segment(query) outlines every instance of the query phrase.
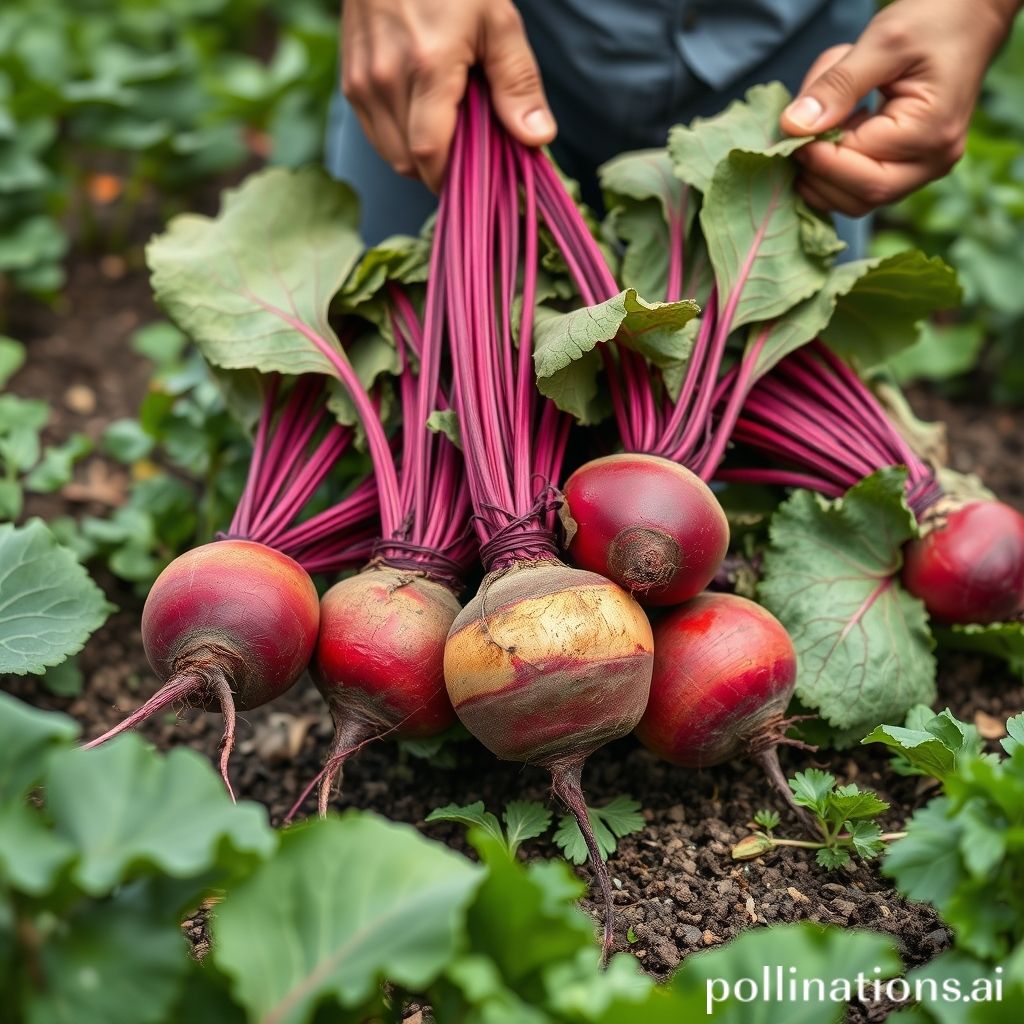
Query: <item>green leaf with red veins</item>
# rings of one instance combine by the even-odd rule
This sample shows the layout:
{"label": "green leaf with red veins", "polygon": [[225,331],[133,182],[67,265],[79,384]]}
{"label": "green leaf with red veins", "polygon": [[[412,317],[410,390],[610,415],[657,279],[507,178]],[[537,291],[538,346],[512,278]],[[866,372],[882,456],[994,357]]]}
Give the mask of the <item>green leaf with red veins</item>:
{"label": "green leaf with red veins", "polygon": [[779,126],[780,115],[791,99],[790,93],[780,82],[775,82],[756,86],[747,91],[743,100],[736,100],[720,113],[710,118],[695,118],[687,125],[674,126],[669,132],[668,151],[677,177],[702,192],[708,191],[718,165],[736,148],[751,152],[789,154],[811,140],[811,136],[787,138]]}
{"label": "green leaf with red veins", "polygon": [[[669,222],[676,219],[682,238],[688,238],[700,199],[674,173],[672,163],[665,149],[659,148],[622,154],[599,168],[598,174],[609,213],[607,222],[613,235],[626,243],[619,276],[624,284],[647,296],[665,297],[669,274],[671,246]],[[707,299],[704,292],[698,298]],[[695,243],[696,237],[687,240]]]}
{"label": "green leaf with red veins", "polygon": [[817,711],[828,723],[843,729],[861,728],[865,731],[879,721],[900,719],[913,704],[932,702],[936,693],[933,642],[923,604],[903,590],[898,580],[904,542],[916,535],[916,522],[905,501],[903,469],[891,468],[879,471],[852,488],[843,498],[831,501],[805,490],[795,491],[773,516],[759,595],[762,603],[780,619],[792,637],[799,659],[796,693],[802,704]]}
{"label": "green leaf with red veins", "polygon": [[308,372],[336,375],[323,347],[340,352],[339,340],[327,320],[331,301],[353,269],[363,248],[358,231],[358,204],[353,191],[316,168],[294,172],[279,167],[252,175],[238,188],[226,192],[216,218],[189,214],[178,216],[146,248],[155,296],[174,321],[195,341],[210,362],[229,369],[253,368],[266,372],[297,374]]}
{"label": "green leaf with red veins", "polygon": [[699,218],[718,286],[719,317],[730,319],[730,331],[749,323],[772,320],[816,293],[827,282],[830,256],[808,253],[804,247],[802,208],[793,187],[796,173],[795,163],[784,157],[734,150],[717,166]]}

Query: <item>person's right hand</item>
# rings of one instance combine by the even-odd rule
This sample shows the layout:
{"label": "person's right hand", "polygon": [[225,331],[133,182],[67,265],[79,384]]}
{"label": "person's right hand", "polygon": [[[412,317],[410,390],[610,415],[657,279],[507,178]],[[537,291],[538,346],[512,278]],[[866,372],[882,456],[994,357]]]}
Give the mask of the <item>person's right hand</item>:
{"label": "person's right hand", "polygon": [[521,19],[511,0],[344,0],[342,15],[342,91],[356,111],[372,145],[402,175],[421,178],[435,192],[440,188],[470,67],[480,63],[487,79],[496,113],[511,134],[526,145],[537,146],[552,141],[557,128],[546,100],[536,62],[525,35]]}

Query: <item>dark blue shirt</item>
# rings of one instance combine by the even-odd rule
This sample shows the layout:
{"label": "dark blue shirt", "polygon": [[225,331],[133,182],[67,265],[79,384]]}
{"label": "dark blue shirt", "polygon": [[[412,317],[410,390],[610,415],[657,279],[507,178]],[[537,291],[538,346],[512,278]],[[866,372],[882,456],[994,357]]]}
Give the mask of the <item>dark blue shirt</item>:
{"label": "dark blue shirt", "polygon": [[[613,156],[629,150],[663,145],[671,125],[714,114],[753,85],[779,79],[795,92],[813,61],[829,46],[855,40],[875,10],[874,0],[517,0],[560,131],[551,151],[565,172],[580,181],[585,199],[594,206],[600,205],[595,169]],[[332,173],[353,185],[362,199],[364,236],[372,244],[395,232],[415,233],[436,202],[421,183],[397,176],[374,152],[341,94],[336,97],[327,139],[327,164]],[[854,255],[862,248],[863,232],[840,223]]]}

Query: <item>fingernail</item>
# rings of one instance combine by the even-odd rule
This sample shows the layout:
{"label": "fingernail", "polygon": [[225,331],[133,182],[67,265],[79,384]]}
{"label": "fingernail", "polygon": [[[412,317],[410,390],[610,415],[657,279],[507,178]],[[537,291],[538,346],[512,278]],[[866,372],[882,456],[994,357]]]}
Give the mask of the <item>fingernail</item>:
{"label": "fingernail", "polygon": [[527,131],[534,135],[541,136],[550,133],[554,127],[554,123],[550,114],[544,109],[538,108],[527,113],[523,119],[523,124]]}
{"label": "fingernail", "polygon": [[819,121],[824,111],[822,104],[812,96],[806,96],[798,99],[787,107],[786,112],[787,117],[796,125],[809,130],[814,128],[815,124]]}

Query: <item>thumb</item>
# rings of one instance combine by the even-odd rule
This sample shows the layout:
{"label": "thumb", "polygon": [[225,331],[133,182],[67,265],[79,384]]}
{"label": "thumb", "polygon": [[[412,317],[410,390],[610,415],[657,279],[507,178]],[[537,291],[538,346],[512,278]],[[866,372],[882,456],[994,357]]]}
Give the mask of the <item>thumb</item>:
{"label": "thumb", "polygon": [[485,23],[481,60],[490,88],[492,101],[497,115],[511,135],[526,145],[539,146],[550,142],[556,134],[556,124],[545,97],[538,65],[527,40],[520,16],[511,4],[495,4]]}
{"label": "thumb", "polygon": [[882,47],[873,46],[862,38],[854,47],[838,47],[822,55],[811,72],[827,61],[826,66],[816,75],[808,75],[796,99],[785,108],[780,119],[780,127],[789,135],[817,134],[842,124],[858,105],[872,90],[893,80],[900,71],[896,55]]}

